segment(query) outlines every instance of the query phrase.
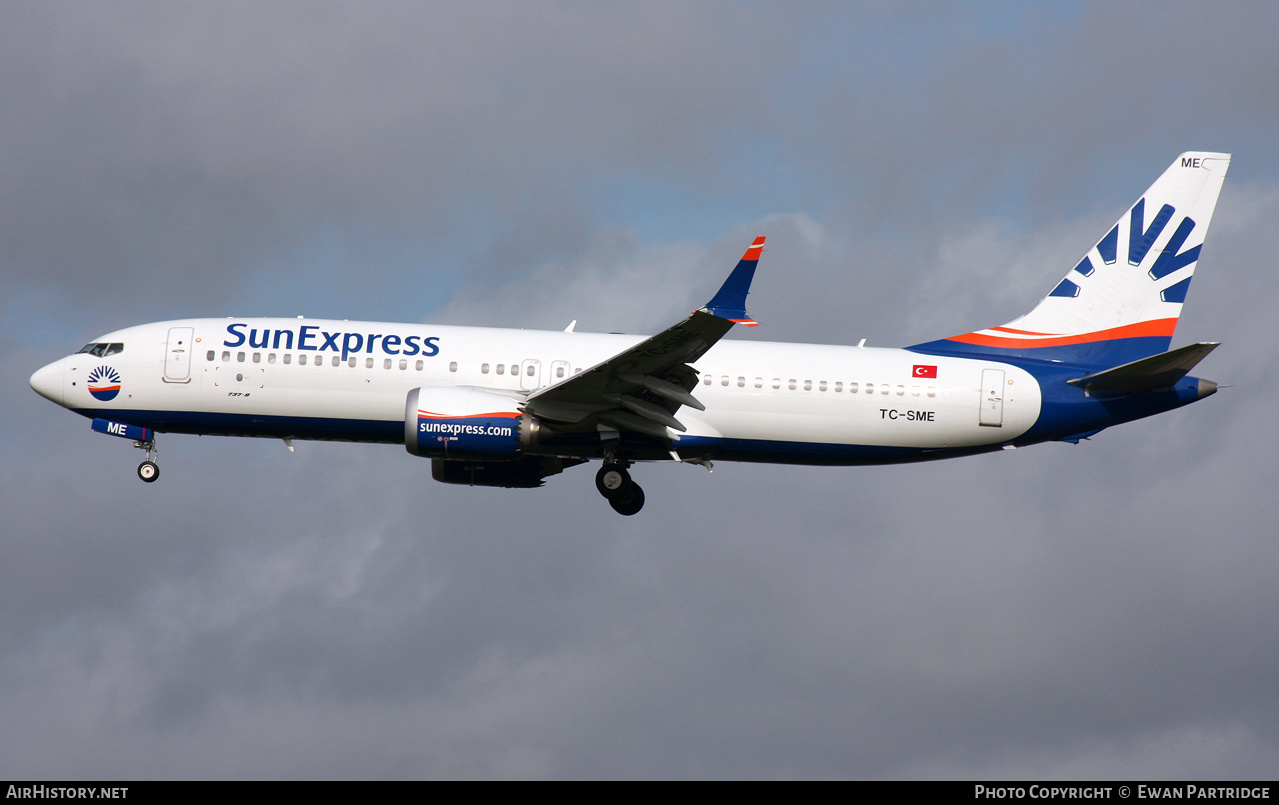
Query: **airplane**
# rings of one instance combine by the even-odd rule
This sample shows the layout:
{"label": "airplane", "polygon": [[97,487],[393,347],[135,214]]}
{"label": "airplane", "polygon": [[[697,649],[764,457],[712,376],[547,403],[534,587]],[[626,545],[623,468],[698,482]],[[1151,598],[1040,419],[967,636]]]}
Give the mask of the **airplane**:
{"label": "airplane", "polygon": [[136,471],[143,482],[157,481],[156,440],[159,432],[279,438],[292,450],[294,439],[401,444],[413,455],[431,459],[432,476],[443,483],[530,489],[570,467],[599,460],[596,489],[620,515],[635,515],[644,505],[644,492],[629,472],[635,463],[733,461],[817,465],[877,465],[958,457],[1054,441],[1077,443],[1109,427],[1181,407],[1216,393],[1217,383],[1187,374],[1219,344],[1206,341],[1168,351],[1230,160],[1229,153],[1184,152],[1029,313],[1007,324],[895,349],[720,339],[736,325],[757,326],[744,305],[766,238],[757,237],[708,304],[656,336],[579,333],[571,323],[563,332],[298,318],[202,318],[146,324],[112,332],[33,373],[29,383],[38,394],[91,420],[91,430],[133,440],[147,455]]}

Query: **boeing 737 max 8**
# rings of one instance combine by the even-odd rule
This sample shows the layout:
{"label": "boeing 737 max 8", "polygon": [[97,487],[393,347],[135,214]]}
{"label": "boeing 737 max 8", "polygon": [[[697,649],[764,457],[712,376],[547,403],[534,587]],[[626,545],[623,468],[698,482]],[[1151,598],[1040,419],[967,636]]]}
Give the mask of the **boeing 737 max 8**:
{"label": "boeing 737 max 8", "polygon": [[1217,344],[1198,343],[1168,351],[1230,159],[1228,154],[1192,152],[1181,155],[1031,312],[1005,325],[897,349],[719,340],[734,324],[753,325],[744,304],[765,239],[757,237],[713,299],[679,323],[653,337],[463,327],[302,319],[195,319],[146,324],[112,332],[35,372],[29,383],[39,394],[91,420],[93,430],[131,439],[148,453],[137,472],[144,482],[157,480],[156,433],[182,433],[279,438],[351,441],[403,444],[411,454],[432,459],[432,476],[442,482],[499,487],[536,487],[568,467],[601,459],[596,487],[619,514],[636,514],[645,498],[627,470],[636,462],[691,462],[709,466],[713,460],[835,465],[881,464],[955,457],[1054,440],[1076,442],[1107,427],[1180,407],[1214,393],[1216,383],[1186,376]]}

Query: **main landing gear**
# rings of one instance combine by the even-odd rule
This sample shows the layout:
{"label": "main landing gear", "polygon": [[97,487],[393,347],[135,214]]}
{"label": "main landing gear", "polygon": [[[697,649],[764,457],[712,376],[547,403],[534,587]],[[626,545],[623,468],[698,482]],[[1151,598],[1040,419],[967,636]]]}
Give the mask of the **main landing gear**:
{"label": "main landing gear", "polygon": [[138,466],[137,473],[141,480],[148,483],[152,483],[158,479],[160,471],[156,461],[157,455],[157,450],[154,436],[144,441],[134,441],[134,447],[146,450],[146,459]]}
{"label": "main landing gear", "polygon": [[642,488],[630,478],[626,462],[606,461],[596,475],[596,485],[599,492],[604,496],[615,511],[624,516],[634,515],[642,509],[645,499]]}

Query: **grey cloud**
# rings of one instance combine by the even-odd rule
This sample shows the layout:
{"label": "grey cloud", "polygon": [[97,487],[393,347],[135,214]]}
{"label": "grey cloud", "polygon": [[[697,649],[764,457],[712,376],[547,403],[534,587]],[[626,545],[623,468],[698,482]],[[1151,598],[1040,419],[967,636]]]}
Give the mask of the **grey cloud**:
{"label": "grey cloud", "polygon": [[[622,8],[383,4],[354,9],[340,5],[104,6],[86,8],[58,5],[9,6],[0,74],[10,94],[8,123],[0,135],[10,159],[3,170],[6,285],[35,276],[83,299],[153,299],[158,306],[178,306],[181,295],[226,296],[260,256],[280,252],[339,220],[414,235],[418,257],[427,264],[453,230],[479,225],[502,235],[512,216],[536,221],[544,205],[598,174],[676,163],[684,175],[710,164],[699,117],[719,117],[745,105],[748,77],[765,68],[739,50],[754,39],[704,8],[662,4]],[[571,221],[584,199],[576,191],[557,211]],[[530,227],[518,226],[530,252]]]}
{"label": "grey cloud", "polygon": [[[29,113],[6,116],[0,135],[25,157],[3,165],[5,308],[4,352],[21,371],[0,389],[1,506],[0,771],[11,777],[1270,777],[1275,766],[1275,505],[1274,344],[1275,164],[1258,127],[1276,108],[1256,94],[1274,50],[1257,44],[1266,9],[1245,32],[1208,19],[1208,47],[1247,69],[1236,96],[1206,63],[1185,97],[1214,91],[1215,113],[1131,137],[1098,128],[1152,72],[1108,84],[1127,58],[1102,35],[1132,21],[1135,7],[1086,6],[1078,19],[1019,48],[976,52],[984,34],[921,27],[921,38],[949,42],[936,58],[917,50],[918,86],[944,88],[983,74],[976,107],[943,132],[935,96],[903,97],[904,76],[849,70],[849,47],[818,50],[825,71],[767,74],[807,31],[786,15],[756,69],[713,7],[623,11],[647,36],[605,37],[616,22],[605,10],[380,6],[365,14],[292,7],[117,7],[6,6],[1,76]],[[31,394],[24,376],[94,334],[80,329],[154,319],[154,310],[263,303],[236,284],[265,264],[304,278],[295,255],[326,226],[351,249],[309,301],[341,308],[351,272],[399,303],[402,276],[429,238],[453,228],[450,322],[653,331],[705,301],[755,234],[770,236],[749,307],[765,326],[733,338],[904,344],[1007,321],[1034,302],[1181,148],[1240,144],[1175,342],[1223,340],[1200,371],[1235,386],[1187,409],[1099,434],[1094,440],[929,465],[877,468],[639,466],[650,503],[637,518],[615,518],[578,467],[536,491],[471,490],[432,483],[426,464],[397,448],[202,438],[162,436],[163,479],[149,488],[132,477],[137,452]],[[598,216],[599,176],[613,159],[669,179],[689,209],[736,185],[706,148],[764,80],[793,98],[826,97],[802,122],[751,124],[781,157],[740,181],[789,199],[769,174],[820,176],[800,205],[765,204],[752,219],[669,238]],[[1102,42],[1070,106],[1039,103],[1080,67],[1057,51],[1074,40]],[[878,162],[831,159],[831,145],[874,135]],[[404,235],[396,267],[369,259],[381,226]],[[928,22],[876,10],[867,33]],[[1032,50],[1048,54],[1020,83],[1004,77]],[[171,253],[189,257],[191,278],[159,271]],[[1031,202],[1027,213],[999,198],[1010,186]],[[1019,105],[1032,112],[1021,130],[1004,126]],[[767,6],[741,24],[775,22]],[[453,123],[423,110],[461,110]],[[1099,160],[1079,173],[1075,153]],[[410,85],[422,104],[398,103]]]}

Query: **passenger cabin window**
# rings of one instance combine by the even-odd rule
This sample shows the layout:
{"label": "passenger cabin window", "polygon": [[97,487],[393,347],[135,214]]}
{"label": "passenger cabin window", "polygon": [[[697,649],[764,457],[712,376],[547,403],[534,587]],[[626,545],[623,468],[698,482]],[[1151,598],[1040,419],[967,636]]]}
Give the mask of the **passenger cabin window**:
{"label": "passenger cabin window", "polygon": [[374,359],[370,357],[371,358],[366,358],[365,364],[365,368],[370,369],[374,367]]}
{"label": "passenger cabin window", "polygon": [[215,360],[216,354],[215,350],[209,350],[207,353],[207,361],[211,362]]}
{"label": "passenger cabin window", "polygon": [[292,353],[284,353],[283,356],[283,363],[287,365],[291,363],[292,359]]}
{"label": "passenger cabin window", "polygon": [[299,365],[307,365],[307,354],[299,354],[298,361]]}
{"label": "passenger cabin window", "polygon": [[505,372],[505,364],[496,364],[496,375],[503,375]]}
{"label": "passenger cabin window", "polygon": [[450,362],[449,367],[449,371],[455,373],[457,372],[458,366],[457,362],[453,361],[455,362]]}
{"label": "passenger cabin window", "polygon": [[488,374],[490,370],[490,364],[484,362],[481,366],[481,374]]}

